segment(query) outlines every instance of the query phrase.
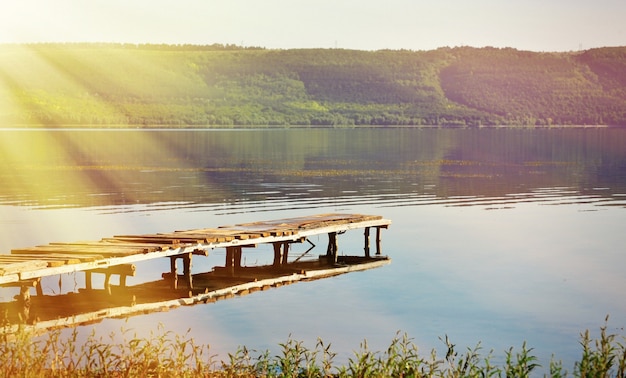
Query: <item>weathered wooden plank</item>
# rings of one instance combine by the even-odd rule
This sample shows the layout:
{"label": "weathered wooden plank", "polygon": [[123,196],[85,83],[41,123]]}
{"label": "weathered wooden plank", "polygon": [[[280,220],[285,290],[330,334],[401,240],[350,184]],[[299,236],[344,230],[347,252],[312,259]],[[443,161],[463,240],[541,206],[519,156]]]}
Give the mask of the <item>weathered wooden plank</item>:
{"label": "weathered wooden plank", "polygon": [[116,239],[110,239],[113,240],[117,240],[117,243],[103,240],[99,241],[89,242],[76,242],[72,243],[60,242],[53,242],[49,244],[55,246],[60,246],[71,247],[74,249],[94,249],[103,248],[110,249],[114,248],[121,249],[132,249],[139,250],[143,248],[144,252],[149,252],[161,250],[161,247],[158,245],[147,243],[142,244],[140,243],[125,243]]}
{"label": "weathered wooden plank", "polygon": [[331,213],[327,214],[323,214],[285,219],[238,224],[234,226],[227,226],[224,228],[237,229],[243,230],[248,229],[279,228],[308,229],[313,228],[344,224],[382,219],[381,216],[373,215],[375,216],[356,214],[340,214]]}
{"label": "weathered wooden plank", "polygon": [[[224,241],[231,241],[236,239],[239,240],[244,240],[248,239],[250,235],[242,235],[243,233],[239,230],[233,230],[218,228],[220,229],[204,229],[192,230],[188,231],[191,232],[205,235],[208,237],[218,237],[228,239]],[[176,232],[176,234],[187,234],[187,232]]]}
{"label": "weathered wooden plank", "polygon": [[11,254],[38,254],[42,255],[54,253],[83,255],[84,254],[92,254],[96,253],[106,257],[124,256],[144,253],[144,249],[126,249],[106,248],[76,249],[60,246],[38,246],[36,247],[16,249],[11,250]]}
{"label": "weathered wooden plank", "polygon": [[0,285],[2,285],[13,282],[19,281],[19,274],[15,273],[8,273],[4,274],[0,274]]}
{"label": "weathered wooden plank", "polygon": [[122,239],[110,238],[103,238],[98,244],[104,246],[110,247],[108,246],[132,247],[141,247],[150,251],[148,252],[160,251],[170,249],[174,247],[170,244],[166,244],[146,243],[127,241]]}
{"label": "weathered wooden plank", "polygon": [[34,269],[29,269],[19,268],[18,264],[31,265],[35,268],[34,270],[39,269],[45,267],[53,267],[65,265],[70,264],[80,263],[80,259],[63,259],[46,257],[46,258],[40,257],[36,259],[24,259],[11,261],[5,260],[0,261],[0,274],[4,271],[12,271],[16,273],[27,270],[32,270]]}
{"label": "weathered wooden plank", "polygon": [[58,245],[53,244],[46,246],[39,246],[44,248],[62,250],[72,251],[72,253],[94,253],[96,254],[101,252],[104,253],[115,253],[124,254],[129,253],[133,254],[138,253],[147,253],[151,251],[150,249],[141,245],[128,245],[124,246],[110,245],[95,245],[91,246],[81,245]]}
{"label": "weathered wooden plank", "polygon": [[48,266],[57,266],[67,264],[75,264],[86,261],[95,261],[95,259],[91,256],[84,258],[80,257],[80,255],[65,255],[49,254],[41,255],[33,254],[35,255],[19,254],[15,255],[18,258],[36,260],[44,261],[48,262]]}
{"label": "weathered wooden plank", "polygon": [[[8,255],[11,259],[20,260],[24,261],[29,259],[34,260],[48,259],[49,260],[69,260],[79,262],[83,259],[77,257],[81,255],[71,254],[63,254],[51,253],[49,254],[31,254],[33,255],[25,254],[14,254]],[[0,262],[3,261],[10,259],[4,259],[0,258]],[[89,257],[84,259],[85,260],[92,259],[90,255]]]}
{"label": "weathered wooden plank", "polygon": [[110,253],[116,251],[120,251],[120,253],[128,252],[137,253],[146,253],[146,248],[140,246],[134,247],[129,246],[125,247],[119,247],[114,245],[106,246],[108,245],[92,246],[66,245],[64,244],[49,244],[47,245],[42,245],[26,248],[22,248],[22,250],[27,249],[35,249],[40,251],[47,250],[52,252],[57,251],[67,251],[68,254],[73,254],[78,253],[82,254],[85,253],[87,254],[93,252],[96,254],[102,251]]}
{"label": "weathered wooden plank", "polygon": [[233,235],[235,233],[223,232],[222,230],[211,228],[206,228],[202,229],[184,230],[174,232],[175,235],[183,235],[186,237],[189,235],[200,235],[206,239],[208,243],[225,242],[231,241],[235,239]]}
{"label": "weathered wooden plank", "polygon": [[100,260],[104,258],[102,255],[92,254],[59,254],[56,253],[47,255],[35,254],[30,255],[28,254],[19,254],[11,255],[19,258],[43,259],[58,260],[76,260],[79,262],[88,262]]}
{"label": "weathered wooden plank", "polygon": [[327,226],[344,224],[362,222],[381,219],[383,218],[380,216],[370,216],[355,214],[347,216],[343,214],[326,214],[323,215],[312,217],[312,219],[301,221],[298,226],[299,229],[306,229],[322,227],[327,227]]}
{"label": "weathered wooden plank", "polygon": [[0,268],[1,275],[7,275],[12,274],[19,273],[23,271],[30,271],[48,267],[48,262],[44,261],[32,260],[27,261],[17,262],[12,262],[5,265],[3,264]]}
{"label": "weathered wooden plank", "polygon": [[122,241],[126,242],[141,243],[151,243],[165,245],[180,245],[181,241],[178,239],[170,238],[157,235],[117,235],[112,238]]}
{"label": "weathered wooden plank", "polygon": [[36,247],[62,248],[66,248],[73,251],[78,250],[87,250],[94,249],[92,250],[105,249],[115,249],[124,250],[128,249],[137,250],[144,250],[148,248],[140,244],[129,243],[125,245],[120,245],[101,243],[94,244],[88,245],[84,244],[62,243],[51,243],[44,245],[39,245]]}
{"label": "weathered wooden plank", "polygon": [[244,234],[248,235],[252,238],[257,237],[261,237],[276,236],[276,234],[280,232],[281,236],[283,231],[279,230],[269,229],[266,227],[260,227],[258,228],[235,228],[231,231],[236,234]]}
{"label": "weathered wooden plank", "polygon": [[182,243],[187,243],[200,244],[207,243],[206,235],[194,233],[192,234],[184,234],[173,232],[175,233],[158,233],[157,236],[159,237],[170,238],[174,240],[178,240]]}

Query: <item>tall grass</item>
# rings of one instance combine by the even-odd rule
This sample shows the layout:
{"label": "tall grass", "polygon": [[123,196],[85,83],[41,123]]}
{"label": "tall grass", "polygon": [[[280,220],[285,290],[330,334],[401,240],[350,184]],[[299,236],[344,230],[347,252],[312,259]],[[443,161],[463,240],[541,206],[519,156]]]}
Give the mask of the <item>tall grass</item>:
{"label": "tall grass", "polygon": [[608,333],[606,324],[600,328],[599,338],[593,339],[588,330],[580,334],[581,355],[570,375],[553,356],[549,366],[540,366],[532,348],[523,343],[519,349],[511,348],[505,351],[503,365],[492,363],[494,351],[484,352],[481,343],[460,352],[447,336],[441,339],[445,347],[445,355],[440,355],[434,350],[422,355],[416,345],[407,335],[398,333],[385,351],[372,351],[365,339],[344,365],[335,364],[336,353],[320,339],[311,347],[291,338],[280,344],[276,356],[267,351],[258,352],[241,346],[222,360],[210,353],[210,346],[196,344],[189,332],[179,336],[166,331],[160,326],[148,338],[140,338],[126,330],[120,330],[121,334],[111,333],[108,337],[96,335],[95,330],[83,340],[76,329],[64,337],[59,329],[38,337],[23,328],[16,333],[0,332],[0,377],[220,377],[484,377],[524,377],[535,376],[564,377],[626,377],[626,336]]}

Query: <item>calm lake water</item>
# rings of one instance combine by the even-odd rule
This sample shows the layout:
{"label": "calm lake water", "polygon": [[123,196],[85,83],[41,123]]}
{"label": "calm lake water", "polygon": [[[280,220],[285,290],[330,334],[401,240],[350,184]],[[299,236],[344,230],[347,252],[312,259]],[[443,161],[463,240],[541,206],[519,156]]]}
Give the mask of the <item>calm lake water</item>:
{"label": "calm lake water", "polygon": [[[589,328],[595,335],[609,314],[608,331],[624,334],[626,324],[626,129],[479,129],[299,129],[183,131],[0,131],[0,254],[12,249],[57,241],[95,240],[117,234],[165,232],[329,212],[380,214],[394,222],[382,235],[383,252],[394,260],[383,268],[311,282],[296,284],[243,297],[120,320],[114,319],[81,328],[87,335],[94,327],[102,336],[123,328],[147,336],[161,324],[164,330],[183,334],[189,329],[197,343],[209,344],[220,357],[244,344],[250,349],[276,351],[290,336],[313,348],[318,337],[331,344],[339,362],[345,362],[366,338],[371,349],[384,351],[398,331],[409,335],[426,356],[432,348],[445,350],[439,338],[448,335],[460,352],[481,342],[486,353],[493,348],[495,361],[502,361],[509,346],[519,349],[525,340],[546,367],[552,354],[571,372],[574,360],[580,357],[579,333]],[[169,270],[169,260],[139,263],[137,277],[129,278],[129,284],[160,278],[161,273]],[[44,293],[51,294],[75,289],[80,276],[68,275],[44,282]],[[362,232],[340,238],[339,253],[359,254],[362,250]],[[214,258],[222,261],[225,252],[217,250],[207,259],[195,258],[193,271],[209,270]],[[259,263],[253,252],[247,252],[245,264]],[[7,290],[0,291],[1,301],[9,301],[13,294]]]}

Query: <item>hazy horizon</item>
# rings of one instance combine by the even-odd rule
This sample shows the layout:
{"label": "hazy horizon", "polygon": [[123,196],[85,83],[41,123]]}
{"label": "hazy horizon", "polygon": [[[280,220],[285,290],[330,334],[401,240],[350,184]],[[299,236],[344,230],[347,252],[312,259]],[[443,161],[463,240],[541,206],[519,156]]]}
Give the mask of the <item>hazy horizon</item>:
{"label": "hazy horizon", "polygon": [[239,0],[224,2],[185,0],[139,0],[128,3],[119,0],[82,2],[78,0],[26,0],[0,4],[0,43],[78,42],[143,44],[150,43],[207,45],[216,44],[229,44],[277,49],[304,48],[339,48],[363,50],[397,49],[428,50],[449,46],[506,47],[534,51],[573,51],[601,47],[626,45],[626,27],[621,19],[626,12],[626,2],[614,0],[584,1],[553,0],[549,2],[534,1],[501,3],[495,0],[481,0],[470,3],[459,0],[447,0],[434,3],[423,1],[391,0],[386,2],[366,1],[301,1],[269,0],[262,2]]}

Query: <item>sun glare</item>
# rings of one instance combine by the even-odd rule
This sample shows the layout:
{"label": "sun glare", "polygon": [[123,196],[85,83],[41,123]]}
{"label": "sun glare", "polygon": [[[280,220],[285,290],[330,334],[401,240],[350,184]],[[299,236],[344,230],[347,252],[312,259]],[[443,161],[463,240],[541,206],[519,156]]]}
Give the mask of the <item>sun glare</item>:
{"label": "sun glare", "polygon": [[[156,76],[160,68],[152,69],[150,60],[127,52],[123,49],[102,51],[93,47],[64,49],[62,45],[7,45],[0,48],[0,121],[4,125],[56,125],[60,129],[70,119],[74,125],[86,115],[121,124],[128,123],[128,111],[121,106],[104,99],[104,93],[122,96],[145,95],[153,90],[149,85],[136,87],[133,75],[146,70]],[[65,195],[87,195],[124,192],[124,180],[131,180],[138,171],[147,168],[136,162],[149,160],[153,165],[179,160],[176,149],[157,135],[144,136],[142,145],[134,145],[128,140],[93,141],[89,138],[103,135],[89,132],[71,135],[60,130],[17,132],[5,130],[0,141],[0,171],[3,181],[3,196],[24,205],[45,206],[79,206]],[[111,71],[108,67],[112,64],[122,68]],[[121,153],[104,154],[103,151]],[[145,159],[147,154],[155,159]]]}

